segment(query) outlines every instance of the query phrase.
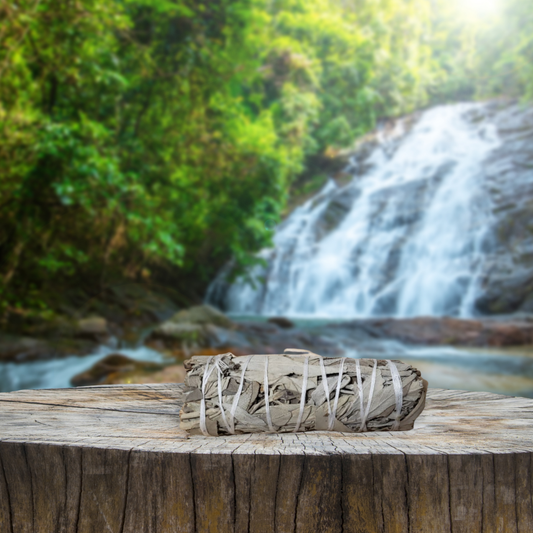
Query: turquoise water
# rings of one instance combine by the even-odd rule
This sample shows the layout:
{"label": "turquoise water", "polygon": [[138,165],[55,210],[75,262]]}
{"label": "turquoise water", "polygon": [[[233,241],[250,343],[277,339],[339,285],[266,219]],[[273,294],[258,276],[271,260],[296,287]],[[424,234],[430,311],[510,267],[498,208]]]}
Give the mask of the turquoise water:
{"label": "turquoise water", "polygon": [[137,360],[159,362],[164,362],[165,358],[161,353],[145,347],[118,350],[102,346],[92,354],[84,356],[78,356],[74,355],[50,360],[19,363],[0,363],[0,392],[7,392],[24,389],[59,388],[71,387],[70,380],[73,376],[87,370],[99,360],[111,353],[120,353]]}
{"label": "turquoise water", "polygon": [[[337,344],[344,355],[348,357],[366,357],[382,359],[399,359],[418,368],[431,387],[438,388],[463,389],[475,391],[486,391],[517,396],[533,397],[533,346],[510,348],[473,348],[442,346],[421,347],[417,346],[408,346],[396,341],[384,340],[376,340],[359,348],[354,340],[346,344],[346,337],[344,333],[325,327],[333,321],[325,319],[294,320],[298,328],[319,332]],[[158,352],[143,346],[124,349],[114,349],[102,346],[92,354],[85,356],[73,356],[50,360],[21,363],[0,363],[0,391],[5,392],[22,389],[70,387],[70,379],[75,375],[88,369],[97,361],[110,353],[122,353],[135,359],[165,363],[165,356]],[[264,322],[265,317],[235,316],[231,318],[245,321]]]}

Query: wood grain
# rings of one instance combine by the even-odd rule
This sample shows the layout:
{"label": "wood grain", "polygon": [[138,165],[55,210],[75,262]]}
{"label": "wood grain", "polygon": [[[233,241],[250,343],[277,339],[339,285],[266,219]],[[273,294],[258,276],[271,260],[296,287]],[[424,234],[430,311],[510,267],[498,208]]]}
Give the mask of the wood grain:
{"label": "wood grain", "polygon": [[247,532],[442,533],[533,532],[533,400],[491,394],[429,389],[426,408],[412,431],[357,434],[329,432],[236,435],[214,438],[188,435],[179,429],[179,412],[183,399],[180,385],[162,384],[31,391],[0,394],[0,533],[82,533]]}

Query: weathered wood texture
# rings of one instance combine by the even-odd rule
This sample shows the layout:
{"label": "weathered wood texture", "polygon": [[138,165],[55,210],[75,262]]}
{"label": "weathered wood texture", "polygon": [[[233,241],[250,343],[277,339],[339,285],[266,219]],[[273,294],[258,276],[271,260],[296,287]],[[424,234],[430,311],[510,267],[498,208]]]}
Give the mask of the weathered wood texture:
{"label": "weathered wood texture", "polygon": [[218,437],[188,436],[179,429],[180,385],[138,385],[8,393],[0,395],[0,533],[51,532],[99,533],[188,532],[293,532],[304,533],[343,532],[431,532],[533,532],[533,400],[489,394],[429,389],[427,406],[412,431],[357,434],[314,432],[302,434],[253,434]]}

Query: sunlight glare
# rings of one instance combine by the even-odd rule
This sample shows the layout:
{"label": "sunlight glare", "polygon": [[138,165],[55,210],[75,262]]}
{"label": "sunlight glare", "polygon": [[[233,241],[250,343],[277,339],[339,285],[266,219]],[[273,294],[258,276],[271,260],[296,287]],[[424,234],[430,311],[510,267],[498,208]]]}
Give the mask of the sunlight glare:
{"label": "sunlight glare", "polygon": [[480,16],[490,15],[495,13],[499,6],[499,0],[457,0],[458,6],[464,11],[471,15]]}

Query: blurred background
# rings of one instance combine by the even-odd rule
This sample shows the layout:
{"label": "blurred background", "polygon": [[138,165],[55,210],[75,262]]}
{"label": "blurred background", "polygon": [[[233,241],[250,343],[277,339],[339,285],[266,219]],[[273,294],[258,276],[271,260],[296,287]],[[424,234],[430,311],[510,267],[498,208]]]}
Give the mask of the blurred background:
{"label": "blurred background", "polygon": [[184,359],[195,353],[279,353],[288,347],[309,349],[323,355],[405,360],[419,368],[432,387],[490,391],[533,397],[533,28],[533,11],[528,0],[24,0],[0,3],[0,391],[113,383],[182,382]]}

